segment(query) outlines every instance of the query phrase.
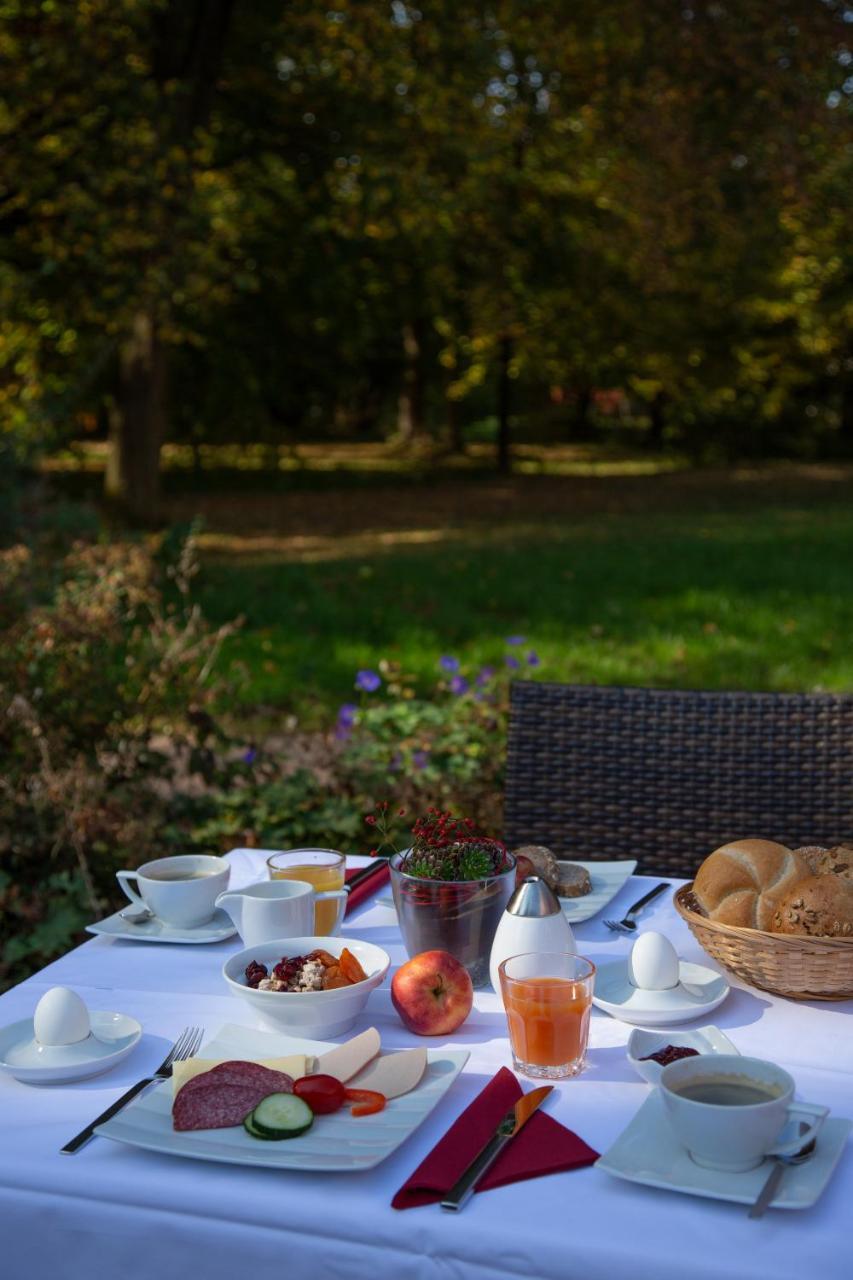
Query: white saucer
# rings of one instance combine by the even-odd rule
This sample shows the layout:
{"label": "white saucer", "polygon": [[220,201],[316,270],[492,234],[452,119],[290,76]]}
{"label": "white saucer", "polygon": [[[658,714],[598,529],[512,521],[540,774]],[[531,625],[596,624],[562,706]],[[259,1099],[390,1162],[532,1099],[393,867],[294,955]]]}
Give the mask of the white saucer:
{"label": "white saucer", "polygon": [[[595,1166],[614,1176],[653,1187],[745,1204],[755,1203],[774,1161],[768,1159],[755,1169],[737,1173],[707,1169],[696,1164],[675,1137],[667,1120],[659,1090],[655,1089],[611,1148],[598,1159]],[[827,1184],[845,1147],[853,1121],[829,1117],[818,1134],[814,1155],[802,1165],[787,1167],[770,1206],[782,1209],[804,1209],[815,1203]]]}
{"label": "white saucer", "polygon": [[659,1063],[649,1059],[649,1055],[655,1053],[669,1045],[692,1048],[702,1055],[724,1054],[737,1055],[739,1051],[718,1027],[711,1025],[684,1031],[653,1031],[636,1028],[631,1032],[627,1046],[628,1060],[640,1076],[653,1086],[658,1083],[663,1068]]}
{"label": "white saucer", "polygon": [[216,910],[212,919],[205,924],[191,929],[182,929],[169,925],[155,917],[140,924],[132,924],[122,918],[120,911],[85,928],[89,933],[143,942],[175,944],[198,944],[218,942],[236,935],[237,930],[229,915],[221,908]]}
{"label": "white saucer", "polygon": [[592,1000],[594,1005],[624,1022],[648,1026],[665,1026],[697,1018],[717,1008],[730,992],[730,986],[717,971],[704,966],[681,961],[679,967],[679,982],[676,987],[666,990],[652,990],[636,988],[628,981],[628,959],[621,959],[602,966],[597,970]]}
{"label": "white saucer", "polygon": [[108,1071],[126,1057],[140,1040],[143,1029],[137,1020],[127,1015],[104,1011],[90,1011],[91,1033],[85,1040],[66,1046],[42,1046],[34,1038],[32,1018],[21,1020],[0,1030],[0,1068],[24,1083],[37,1084],[58,1084],[81,1080]]}

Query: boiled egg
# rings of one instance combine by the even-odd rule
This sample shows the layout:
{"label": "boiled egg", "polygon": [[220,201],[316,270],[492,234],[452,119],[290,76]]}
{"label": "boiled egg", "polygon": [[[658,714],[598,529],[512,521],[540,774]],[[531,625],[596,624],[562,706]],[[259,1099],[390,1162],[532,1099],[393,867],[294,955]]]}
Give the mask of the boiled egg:
{"label": "boiled egg", "polygon": [[90,1019],[86,1005],[76,993],[66,987],[53,987],[43,995],[36,1006],[33,1021],[35,1040],[42,1045],[55,1047],[73,1044],[86,1039],[90,1033]]}
{"label": "boiled egg", "polygon": [[646,931],[639,936],[632,947],[628,963],[628,975],[630,983],[637,988],[648,990],[665,990],[677,986],[679,979],[679,962],[676,950],[667,937],[656,931]]}

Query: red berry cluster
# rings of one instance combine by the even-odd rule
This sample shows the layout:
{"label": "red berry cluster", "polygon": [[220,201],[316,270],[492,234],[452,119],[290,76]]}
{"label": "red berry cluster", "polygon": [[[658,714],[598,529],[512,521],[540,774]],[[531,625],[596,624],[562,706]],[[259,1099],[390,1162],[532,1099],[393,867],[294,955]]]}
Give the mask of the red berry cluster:
{"label": "red berry cluster", "polygon": [[284,957],[274,966],[272,975],[276,980],[284,982],[289,986],[296,983],[304,967],[309,960],[309,956],[297,956],[295,957]]}
{"label": "red berry cluster", "polygon": [[449,811],[442,811],[431,807],[425,816],[418,819],[412,827],[415,845],[420,848],[426,847],[433,848],[445,847],[460,841],[469,840],[482,833],[472,819],[455,818]]}

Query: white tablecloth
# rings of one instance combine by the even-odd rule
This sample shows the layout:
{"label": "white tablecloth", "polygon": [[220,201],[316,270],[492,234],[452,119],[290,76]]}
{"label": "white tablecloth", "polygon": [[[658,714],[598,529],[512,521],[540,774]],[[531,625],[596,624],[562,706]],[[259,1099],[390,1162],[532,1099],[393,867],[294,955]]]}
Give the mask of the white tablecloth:
{"label": "white tablecloth", "polygon": [[[474,1011],[462,1029],[443,1043],[471,1051],[467,1067],[425,1124],[388,1160],[373,1171],[335,1175],[264,1171],[161,1156],[97,1138],[75,1156],[61,1156],[58,1148],[136,1080],[156,1068],[169,1044],[188,1023],[202,1023],[211,1037],[225,1022],[252,1025],[252,1013],[225,990],[219,968],[239,942],[172,947],[94,938],[0,998],[0,1026],[31,1015],[39,996],[53,984],[71,985],[91,1007],[125,1012],[141,1020],[145,1033],[140,1046],[111,1074],[75,1085],[37,1088],[0,1076],[0,1274],[4,1280],[92,1280],[92,1275],[159,1280],[356,1280],[396,1274],[416,1278],[612,1280],[616,1277],[751,1280],[851,1280],[853,1161],[849,1147],[819,1203],[805,1212],[770,1211],[759,1221],[748,1220],[745,1207],[632,1185],[591,1167],[481,1193],[457,1216],[433,1206],[394,1212],[390,1197],[500,1065],[510,1065],[502,1007],[493,992],[477,992]],[[853,1116],[853,1002],[802,1005],[734,985],[731,996],[710,1018],[728,1033],[742,1053],[776,1060],[795,1075],[800,1097],[829,1106],[835,1115]],[[594,1010],[587,1072],[557,1087],[547,1109],[601,1152],[611,1144],[649,1094],[624,1057],[629,1027]],[[383,945],[396,965],[405,959],[392,908],[373,901],[347,923],[344,933]],[[667,895],[647,912],[642,923],[669,934],[683,958],[708,962],[674,912]],[[388,1049],[413,1044],[391,1006],[388,983],[371,998],[363,1025],[376,1024]],[[626,954],[630,940],[610,934],[598,918],[575,929],[580,951],[599,961]],[[633,877],[612,905],[620,914],[651,882]],[[250,875],[251,854],[235,858],[237,879]]]}

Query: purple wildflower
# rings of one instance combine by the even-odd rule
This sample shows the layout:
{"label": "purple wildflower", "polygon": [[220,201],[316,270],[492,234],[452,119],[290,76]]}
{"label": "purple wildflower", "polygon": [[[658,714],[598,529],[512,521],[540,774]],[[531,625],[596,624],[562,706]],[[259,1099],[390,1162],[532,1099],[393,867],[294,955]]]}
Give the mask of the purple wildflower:
{"label": "purple wildflower", "polygon": [[415,769],[425,769],[429,760],[429,753],[426,751],[420,750],[414,752],[412,756],[412,764]]}
{"label": "purple wildflower", "polygon": [[358,670],[355,682],[355,687],[360,690],[366,692],[374,692],[381,686],[381,677],[374,671],[368,669]]}
{"label": "purple wildflower", "polygon": [[505,659],[505,663],[508,668],[512,670],[517,670],[520,666],[519,660],[512,655],[506,655]]}
{"label": "purple wildflower", "polygon": [[526,641],[526,637],[522,635],[513,635],[508,637],[507,636],[505,643],[510,646],[518,646],[523,645]]}
{"label": "purple wildflower", "polygon": [[257,750],[253,747],[249,747],[243,755],[243,762],[248,765],[250,765],[254,763],[257,757]]}
{"label": "purple wildflower", "polygon": [[443,655],[439,660],[439,667],[446,672],[451,673],[458,672],[460,664],[458,659],[449,655]]}
{"label": "purple wildflower", "polygon": [[456,675],[450,680],[449,687],[452,693],[459,695],[466,693],[469,687],[469,683],[467,679],[460,675]]}
{"label": "purple wildflower", "polygon": [[540,666],[540,659],[538,655],[534,650],[531,650],[527,653],[526,658],[527,664],[532,667]]}
{"label": "purple wildflower", "polygon": [[344,725],[351,726],[354,722],[358,709],[357,704],[351,703],[344,703],[339,708],[337,720],[339,725]]}
{"label": "purple wildflower", "polygon": [[476,678],[476,684],[479,686],[483,686],[491,681],[495,674],[495,668],[489,665],[482,667]]}

